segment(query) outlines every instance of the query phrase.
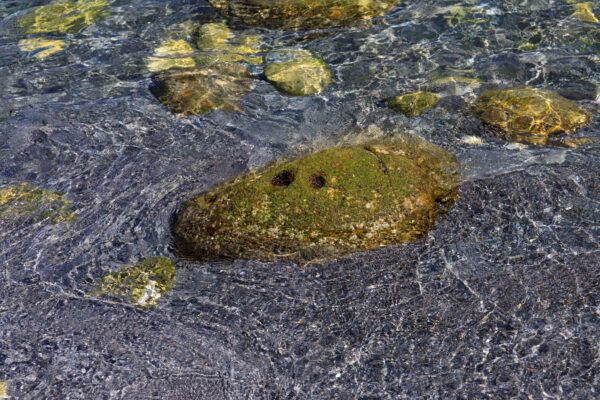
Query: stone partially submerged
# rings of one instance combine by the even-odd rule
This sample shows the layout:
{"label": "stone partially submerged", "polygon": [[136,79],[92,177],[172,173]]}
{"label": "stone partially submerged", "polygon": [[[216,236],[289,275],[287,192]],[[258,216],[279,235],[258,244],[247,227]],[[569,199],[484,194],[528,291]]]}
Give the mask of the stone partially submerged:
{"label": "stone partially submerged", "polygon": [[533,144],[545,144],[554,134],[561,133],[570,134],[588,123],[590,119],[588,114],[575,102],[567,99],[551,91],[527,87],[491,90],[483,92],[474,104],[474,113],[484,122],[504,132],[510,139],[521,142]]}
{"label": "stone partially submerged", "polygon": [[108,4],[108,0],[56,0],[48,4],[37,7],[19,19],[17,23],[24,33],[28,34],[39,33],[77,33],[109,15],[107,10]]}
{"label": "stone partially submerged", "polygon": [[225,259],[290,260],[302,263],[317,259],[338,256],[357,251],[373,249],[409,241],[428,231],[433,225],[435,216],[446,209],[455,199],[458,182],[457,165],[453,156],[436,146],[420,140],[406,139],[393,142],[349,147],[332,148],[287,162],[275,164],[219,186],[188,201],[179,214],[174,229],[177,247],[182,255],[202,260]]}
{"label": "stone partially submerged", "polygon": [[39,188],[28,183],[20,183],[20,184],[3,187],[0,187],[0,220],[5,219],[15,220],[23,218],[29,218],[35,222],[44,220],[53,223],[72,220],[75,217],[69,207],[69,203],[61,194],[51,191]]}
{"label": "stone partially submerged", "polygon": [[305,96],[320,93],[331,84],[331,71],[325,62],[319,58],[313,55],[310,51],[298,49],[289,49],[285,50],[280,50],[270,53],[267,57],[267,64],[264,70],[265,78],[278,89],[283,92],[291,95],[300,96]]}
{"label": "stone partially submerged", "polygon": [[146,258],[133,266],[127,266],[114,273],[110,273],[100,279],[95,287],[89,294],[98,297],[103,296],[115,298],[128,302],[140,307],[151,307],[155,305],[158,300],[171,289],[174,283],[176,275],[176,270],[172,261],[166,258],[158,257]]}
{"label": "stone partially submerged", "polygon": [[209,0],[210,4],[217,9],[227,18],[236,23],[252,26],[261,26],[271,28],[295,29],[304,28],[324,28],[351,25],[361,21],[385,14],[398,4],[401,0],[280,0],[276,1],[264,0]]}

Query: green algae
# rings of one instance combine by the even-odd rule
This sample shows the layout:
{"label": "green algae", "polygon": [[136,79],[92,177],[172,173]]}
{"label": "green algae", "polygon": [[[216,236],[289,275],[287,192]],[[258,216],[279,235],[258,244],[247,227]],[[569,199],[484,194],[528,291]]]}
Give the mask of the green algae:
{"label": "green algae", "polygon": [[438,147],[418,139],[404,138],[392,142],[328,149],[287,162],[278,163],[221,185],[188,201],[178,215],[174,230],[178,249],[182,255],[204,260],[224,258],[228,259],[291,260],[302,263],[321,258],[334,257],[357,251],[377,248],[409,241],[428,231],[433,225],[435,216],[446,209],[454,200],[458,183],[457,166],[454,157]]}
{"label": "green algae", "polygon": [[419,91],[396,96],[389,100],[388,103],[391,108],[409,117],[417,117],[422,115],[423,113],[437,105],[439,99],[437,94],[431,92]]}
{"label": "green algae", "polygon": [[152,93],[172,112],[179,116],[186,116],[207,113],[216,109],[235,111],[240,111],[238,100],[252,89],[252,81],[248,70],[244,65],[237,63],[220,63],[209,67],[197,69],[191,71],[167,72],[157,75],[154,79],[154,84],[151,88]]}
{"label": "green algae", "polygon": [[383,15],[399,4],[401,0],[280,0],[276,1],[256,0],[209,0],[210,4],[220,11],[222,15],[237,23],[253,26],[262,26],[270,28],[282,28],[286,29],[335,27],[355,24],[373,17]]}
{"label": "green algae", "polygon": [[331,84],[331,71],[324,61],[317,57],[307,50],[287,49],[270,53],[269,57],[275,60],[268,63],[264,70],[265,78],[278,89],[283,92],[291,95],[300,96],[305,96],[320,93]]}
{"label": "green algae", "polygon": [[112,297],[129,302],[137,306],[145,308],[154,306],[157,302],[159,298],[166,294],[174,285],[176,274],[176,270],[173,263],[170,259],[159,257],[154,257],[145,259],[134,265],[121,268],[119,271],[107,274],[98,281],[95,288],[89,294],[98,297],[103,296]]}
{"label": "green algae", "polygon": [[545,144],[554,139],[549,136],[559,133],[572,133],[589,122],[590,116],[580,108],[576,102],[567,99],[551,91],[527,87],[517,87],[519,88],[487,90],[481,94],[473,106],[473,111],[482,121],[499,129],[511,140],[529,144]]}
{"label": "green algae", "polygon": [[72,220],[75,217],[69,207],[69,203],[61,194],[36,187],[28,183],[20,183],[20,184],[0,188],[0,219],[9,219],[14,220],[26,217],[32,218],[35,222],[44,220],[51,223],[55,223]]}
{"label": "green algae", "polygon": [[46,5],[37,7],[19,19],[17,23],[24,33],[28,34],[41,33],[48,33],[52,32],[65,34],[68,33],[77,33],[109,15],[107,9],[108,5],[108,0],[56,0]]}

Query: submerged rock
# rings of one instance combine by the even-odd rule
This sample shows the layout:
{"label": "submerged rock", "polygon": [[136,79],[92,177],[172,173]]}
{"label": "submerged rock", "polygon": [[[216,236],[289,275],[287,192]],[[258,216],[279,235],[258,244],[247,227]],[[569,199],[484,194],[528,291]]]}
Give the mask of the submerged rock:
{"label": "submerged rock", "polygon": [[69,203],[61,194],[36,187],[28,183],[23,183],[19,184],[0,188],[0,220],[7,219],[31,218],[35,221],[47,220],[51,223],[55,223],[72,220],[74,216],[72,212],[69,208]]}
{"label": "submerged rock", "polygon": [[187,202],[178,216],[174,229],[178,248],[183,255],[203,260],[224,258],[229,259],[292,260],[302,263],[319,258],[338,256],[357,251],[377,248],[413,240],[431,228],[436,215],[446,209],[454,200],[458,183],[457,166],[454,157],[435,145],[417,139],[405,139],[389,143],[327,149],[289,162],[279,163],[224,184]]}
{"label": "submerged rock", "polygon": [[348,25],[377,16],[384,15],[400,2],[400,0],[280,0],[276,1],[254,0],[209,0],[210,4],[217,9],[226,17],[233,21],[252,26],[261,26],[273,28],[295,29],[300,28],[317,28],[343,26]]}
{"label": "submerged rock", "polygon": [[8,398],[8,387],[5,381],[1,381],[0,379],[0,399]]}
{"label": "submerged rock", "polygon": [[109,15],[107,10],[108,4],[108,0],[56,0],[46,5],[37,7],[19,19],[17,23],[20,28],[27,34],[56,32],[57,33],[77,33]]}
{"label": "submerged rock", "polygon": [[405,115],[411,117],[418,117],[428,110],[436,106],[438,102],[438,95],[431,92],[420,91],[418,92],[409,93],[393,97],[393,98],[388,101],[389,106],[393,109],[404,114]]}
{"label": "submerged rock", "polygon": [[224,23],[210,23],[202,25],[198,30],[196,42],[198,49],[207,53],[199,58],[200,63],[209,66],[218,63],[243,62],[254,65],[262,63],[263,59],[260,53],[260,37],[257,35],[235,35]]}
{"label": "submerged rock", "polygon": [[595,15],[593,11],[593,3],[589,2],[574,4],[574,12],[572,16],[578,19],[582,22],[589,23],[598,23],[599,21]]}
{"label": "submerged rock", "polygon": [[278,89],[290,95],[303,96],[319,93],[331,84],[331,71],[324,61],[317,57],[307,50],[290,49],[286,50],[280,50],[270,53],[267,58],[268,62],[264,70],[265,78]]}
{"label": "submerged rock", "polygon": [[180,116],[186,116],[206,113],[216,109],[233,110],[239,110],[238,100],[252,89],[252,82],[249,72],[245,66],[235,63],[216,64],[211,67],[174,73],[167,72],[157,75],[154,79],[154,85],[150,88],[153,94],[174,113]]}
{"label": "submerged rock", "polygon": [[33,52],[33,54],[38,60],[42,60],[46,58],[51,55],[64,50],[67,46],[64,40],[54,40],[39,38],[31,38],[29,39],[24,39],[19,41],[19,47],[21,51],[26,52]]}
{"label": "submerged rock", "polygon": [[167,40],[154,50],[153,56],[147,58],[147,66],[150,72],[159,72],[171,69],[191,69],[195,68],[196,64],[194,60],[191,56],[194,51],[190,44],[184,40],[178,39],[180,40]]}
{"label": "submerged rock", "polygon": [[101,278],[94,289],[89,293],[93,296],[102,296],[115,297],[141,307],[150,307],[155,305],[159,298],[168,292],[172,287],[174,283],[176,275],[176,270],[172,261],[166,258],[158,257],[154,257],[145,259],[133,266],[129,266],[122,268],[118,271],[107,275]]}
{"label": "submerged rock", "polygon": [[534,144],[546,144],[549,135],[563,132],[569,134],[588,123],[589,115],[580,108],[578,104],[550,91],[527,87],[520,87],[511,89],[489,90],[481,94],[474,105],[474,112],[482,121],[498,128],[505,132],[511,140]]}

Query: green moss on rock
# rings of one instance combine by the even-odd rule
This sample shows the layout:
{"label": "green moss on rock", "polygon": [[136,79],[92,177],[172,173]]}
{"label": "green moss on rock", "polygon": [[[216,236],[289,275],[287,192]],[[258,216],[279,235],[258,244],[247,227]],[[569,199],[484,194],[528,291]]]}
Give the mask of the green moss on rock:
{"label": "green moss on rock", "polygon": [[393,142],[329,149],[287,162],[275,164],[224,184],[187,202],[178,216],[174,229],[179,251],[184,255],[203,260],[224,258],[229,259],[292,260],[301,263],[320,258],[337,256],[356,251],[372,249],[413,240],[431,228],[437,215],[453,202],[458,184],[457,167],[454,157],[438,147],[420,140],[406,139]]}
{"label": "green moss on rock", "polygon": [[217,9],[226,17],[233,21],[252,26],[262,26],[272,28],[294,29],[303,28],[318,28],[342,26],[353,24],[377,16],[384,15],[400,2],[400,0],[280,0],[276,1],[254,0],[209,0],[210,4]]}
{"label": "green moss on rock", "polygon": [[589,115],[579,107],[577,103],[550,91],[527,87],[518,87],[520,88],[491,90],[483,92],[476,101],[473,108],[475,114],[484,122],[502,130],[511,140],[532,144],[546,144],[549,136],[558,133],[571,133],[589,122]]}
{"label": "green moss on rock", "polygon": [[417,117],[421,115],[426,111],[436,106],[438,102],[438,96],[436,93],[420,91],[418,92],[409,93],[393,97],[388,103],[391,108],[410,117]]}
{"label": "green moss on rock", "polygon": [[291,95],[300,96],[312,95],[321,92],[331,84],[331,71],[324,61],[317,57],[307,50],[287,49],[270,53],[267,58],[268,62],[264,70],[265,78],[278,89],[283,92]]}
{"label": "green moss on rock", "polygon": [[17,219],[27,217],[31,218],[35,221],[40,221],[45,220],[51,223],[55,223],[72,220],[75,217],[69,207],[69,203],[61,194],[36,187],[28,183],[23,183],[19,184],[0,188],[0,219]]}
{"label": "green moss on rock", "polygon": [[150,307],[155,305],[159,298],[168,292],[172,287],[174,283],[176,275],[176,270],[172,261],[166,258],[158,257],[154,257],[145,259],[138,263],[132,266],[127,266],[114,273],[110,273],[100,279],[95,288],[89,293],[94,296],[105,296],[117,298],[131,303],[141,307]]}
{"label": "green moss on rock", "polygon": [[154,79],[154,84],[151,90],[154,95],[174,113],[180,116],[186,116],[206,113],[216,109],[233,110],[239,110],[238,100],[252,89],[252,82],[249,72],[244,65],[236,63],[223,63],[200,69],[173,73],[168,72],[157,75]]}
{"label": "green moss on rock", "polygon": [[64,34],[69,33],[77,33],[109,15],[107,10],[108,4],[108,0],[56,0],[46,5],[37,7],[19,19],[17,23],[22,30],[26,34],[55,32]]}

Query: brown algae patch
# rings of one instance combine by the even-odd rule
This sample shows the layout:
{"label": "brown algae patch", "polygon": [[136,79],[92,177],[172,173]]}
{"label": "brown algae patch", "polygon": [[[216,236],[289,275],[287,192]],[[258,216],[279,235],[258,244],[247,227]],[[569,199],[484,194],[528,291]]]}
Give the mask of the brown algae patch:
{"label": "brown algae patch", "polygon": [[26,217],[31,217],[36,221],[47,220],[51,223],[55,223],[72,220],[75,216],[69,207],[69,202],[61,194],[36,187],[28,183],[19,184],[0,188],[0,220],[5,219],[10,219],[14,220]]}
{"label": "brown algae patch", "polygon": [[39,38],[32,38],[28,39],[24,39],[19,41],[19,47],[21,51],[26,52],[34,52],[34,57],[38,59],[38,60],[42,60],[53,54],[57,53],[65,49],[67,46],[64,40],[54,40]]}
{"label": "brown algae patch", "polygon": [[488,90],[482,93],[474,104],[473,109],[475,114],[484,122],[501,130],[512,140],[529,144],[547,144],[549,136],[559,133],[572,133],[589,122],[590,116],[580,108],[576,102],[567,99],[551,91],[527,87],[519,87],[517,88]]}
{"label": "brown algae patch", "polygon": [[64,34],[69,33],[77,33],[109,15],[107,10],[108,4],[108,0],[56,0],[48,4],[37,7],[19,19],[17,24],[22,30],[26,34],[55,32]]}
{"label": "brown algae patch", "polygon": [[119,271],[107,274],[98,281],[95,288],[89,294],[96,297],[105,296],[119,299],[133,304],[140,307],[151,307],[155,305],[159,299],[169,291],[174,284],[176,273],[176,269],[172,261],[166,258],[158,257],[154,257],[145,259],[134,265],[121,268]]}
{"label": "brown algae patch", "polygon": [[275,164],[221,185],[188,201],[179,214],[174,229],[177,246],[182,255],[202,260],[222,259],[292,260],[302,264],[315,259],[340,256],[352,252],[377,248],[413,240],[431,228],[437,215],[454,202],[459,181],[456,162],[453,156],[436,146],[421,140],[407,138],[389,143],[376,143],[371,145],[332,148],[287,162]]}
{"label": "brown algae patch", "polygon": [[296,29],[303,28],[319,28],[343,26],[354,24],[378,16],[384,15],[401,2],[400,0],[280,0],[276,1],[254,0],[209,0],[210,4],[217,9],[226,17],[234,22],[252,26],[262,26],[270,28]]}
{"label": "brown algae patch", "polygon": [[280,50],[270,53],[267,58],[273,59],[266,66],[264,70],[265,78],[278,89],[283,92],[291,95],[300,96],[305,96],[320,93],[332,83],[331,71],[324,61],[317,57],[307,50],[293,49],[286,50]]}
{"label": "brown algae patch", "polygon": [[388,105],[393,109],[409,117],[418,117],[428,110],[436,106],[439,98],[437,94],[430,92],[420,91],[418,92],[408,93],[394,97],[388,101]]}

